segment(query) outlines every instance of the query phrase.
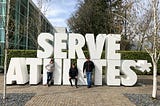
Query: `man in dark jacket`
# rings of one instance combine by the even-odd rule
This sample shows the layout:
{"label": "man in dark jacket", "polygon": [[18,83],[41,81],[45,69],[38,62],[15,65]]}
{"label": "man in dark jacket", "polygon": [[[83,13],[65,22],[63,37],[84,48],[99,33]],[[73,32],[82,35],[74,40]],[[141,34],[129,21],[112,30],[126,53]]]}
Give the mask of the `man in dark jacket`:
{"label": "man in dark jacket", "polygon": [[92,82],[92,72],[95,67],[94,63],[91,61],[89,57],[88,57],[86,62],[84,63],[83,68],[83,74],[85,69],[86,71],[87,80],[88,88],[92,87],[91,86]]}
{"label": "man in dark jacket", "polygon": [[78,88],[77,84],[78,76],[78,70],[76,66],[74,65],[76,64],[72,64],[69,70],[69,79],[71,86],[73,86],[72,83],[71,79],[75,79],[75,84],[76,88]]}

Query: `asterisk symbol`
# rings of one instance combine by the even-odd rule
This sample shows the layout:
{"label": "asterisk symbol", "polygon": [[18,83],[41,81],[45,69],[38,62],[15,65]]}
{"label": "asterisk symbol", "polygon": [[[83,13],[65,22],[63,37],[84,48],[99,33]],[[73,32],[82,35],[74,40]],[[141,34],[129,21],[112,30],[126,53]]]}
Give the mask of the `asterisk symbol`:
{"label": "asterisk symbol", "polygon": [[151,71],[149,67],[152,67],[151,63],[148,63],[147,60],[137,60],[136,67],[136,68],[142,72],[146,71],[149,72]]}

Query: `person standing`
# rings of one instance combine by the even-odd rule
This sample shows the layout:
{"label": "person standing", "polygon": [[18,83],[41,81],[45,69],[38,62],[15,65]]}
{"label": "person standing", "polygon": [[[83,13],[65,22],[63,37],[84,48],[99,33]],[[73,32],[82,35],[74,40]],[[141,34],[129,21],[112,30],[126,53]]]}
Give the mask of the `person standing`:
{"label": "person standing", "polygon": [[48,63],[45,67],[47,70],[47,84],[49,87],[49,83],[52,79],[53,75],[53,70],[55,69],[54,60],[52,58],[49,63],[49,65]]}
{"label": "person standing", "polygon": [[72,81],[70,80],[75,79],[75,84],[76,88],[78,88],[77,84],[78,78],[78,70],[76,66],[74,65],[76,64],[72,64],[69,70],[69,79],[71,86],[73,86],[72,83]]}
{"label": "person standing", "polygon": [[91,88],[92,80],[92,72],[95,67],[94,63],[91,61],[89,57],[88,57],[86,61],[83,66],[83,74],[86,69],[87,84],[87,87],[90,88]]}

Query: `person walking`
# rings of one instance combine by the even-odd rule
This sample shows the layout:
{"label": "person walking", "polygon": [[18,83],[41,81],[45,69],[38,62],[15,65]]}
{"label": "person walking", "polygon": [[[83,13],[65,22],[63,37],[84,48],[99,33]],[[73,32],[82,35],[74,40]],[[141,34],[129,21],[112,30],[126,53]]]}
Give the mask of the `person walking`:
{"label": "person walking", "polygon": [[77,84],[78,78],[78,70],[76,66],[74,65],[76,64],[72,64],[69,70],[69,79],[71,86],[73,86],[72,83],[72,81],[70,80],[75,79],[75,84],[76,88],[78,88]]}
{"label": "person walking", "polygon": [[91,88],[92,80],[92,72],[95,67],[94,63],[91,61],[89,57],[88,57],[86,61],[83,66],[83,74],[85,70],[86,71],[87,83],[87,87],[90,88]]}
{"label": "person walking", "polygon": [[47,70],[47,86],[51,85],[50,84],[49,82],[52,80],[53,74],[53,70],[55,69],[54,60],[52,58],[49,63],[49,65],[48,63],[45,67]]}

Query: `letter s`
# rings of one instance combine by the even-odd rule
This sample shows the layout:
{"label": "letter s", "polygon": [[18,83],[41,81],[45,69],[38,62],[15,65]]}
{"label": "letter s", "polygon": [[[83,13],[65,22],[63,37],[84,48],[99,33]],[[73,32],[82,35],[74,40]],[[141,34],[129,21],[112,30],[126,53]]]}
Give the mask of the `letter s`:
{"label": "letter s", "polygon": [[54,49],[53,50],[53,45],[52,45],[47,41],[50,41],[48,40],[53,41],[54,38],[52,34],[48,33],[41,33],[38,37],[38,43],[41,48],[43,48],[43,50],[37,50],[37,57],[40,58],[47,58],[52,56]]}
{"label": "letter s", "polygon": [[137,77],[136,73],[132,70],[129,68],[132,66],[136,67],[134,66],[136,66],[136,62],[133,60],[124,60],[122,63],[122,68],[121,73],[125,75],[122,75],[121,78],[121,84],[127,86],[133,86],[137,81]]}

